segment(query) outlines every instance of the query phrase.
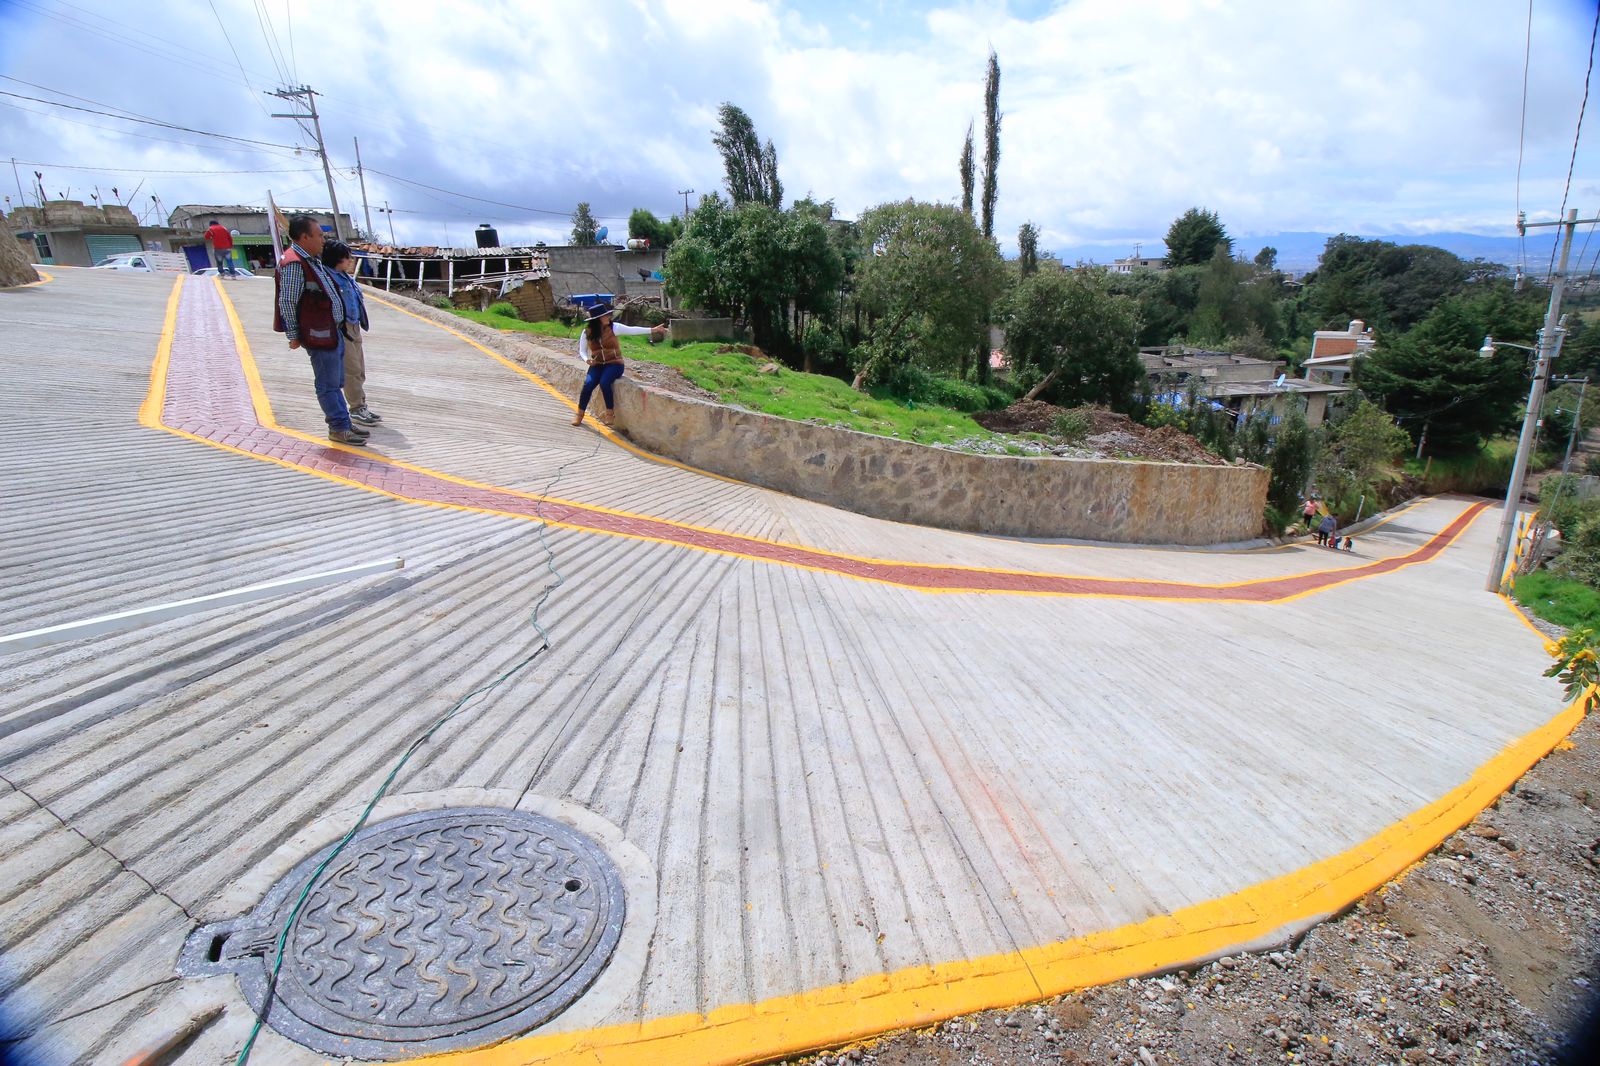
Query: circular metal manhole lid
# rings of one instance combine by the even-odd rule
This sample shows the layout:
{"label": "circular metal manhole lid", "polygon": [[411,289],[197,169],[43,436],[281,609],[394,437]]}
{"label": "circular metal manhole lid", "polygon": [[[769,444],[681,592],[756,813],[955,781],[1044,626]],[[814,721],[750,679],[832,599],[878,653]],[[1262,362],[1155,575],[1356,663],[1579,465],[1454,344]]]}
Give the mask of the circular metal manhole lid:
{"label": "circular metal manhole lid", "polygon": [[[283,964],[266,1023],[280,1033],[319,1052],[370,1059],[391,1059],[484,1045],[534,1028],[561,1012],[587,990],[606,965],[620,937],[624,913],[623,885],[613,862],[589,838],[567,826],[530,812],[487,807],[453,809],[406,815],[368,826],[317,877],[285,943]],[[259,1014],[263,1009],[278,936],[309,878],[333,849],[332,844],[304,861],[275,885],[247,917],[197,929],[186,946],[179,970],[194,975],[228,969],[237,972],[244,995]]]}

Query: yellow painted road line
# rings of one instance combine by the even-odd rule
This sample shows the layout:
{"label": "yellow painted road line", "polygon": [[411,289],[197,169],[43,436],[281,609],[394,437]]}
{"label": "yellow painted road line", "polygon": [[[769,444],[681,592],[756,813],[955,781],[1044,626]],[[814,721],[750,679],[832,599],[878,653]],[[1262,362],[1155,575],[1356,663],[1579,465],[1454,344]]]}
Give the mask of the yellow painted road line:
{"label": "yellow painted road line", "polygon": [[1262,941],[1325,918],[1398,876],[1481,812],[1571,733],[1582,720],[1587,691],[1548,723],[1508,745],[1451,792],[1342,853],[1242,891],[1135,924],[1022,951],[935,965],[920,966],[765,1001],[603,1028],[514,1039],[489,1048],[410,1060],[431,1066],[658,1066],[664,1062],[735,1066],[837,1046],[978,1011],[1008,1007],[1204,960],[1245,944]]}
{"label": "yellow painted road line", "polygon": [[0,291],[4,291],[41,286],[49,283],[55,281],[55,276],[46,271],[36,267],[35,271],[39,276],[39,280],[15,286],[0,287]]}
{"label": "yellow painted road line", "polygon": [[151,369],[150,384],[145,398],[139,409],[138,418],[141,425],[153,428],[166,428],[163,423],[164,405],[172,344],[175,333],[177,312],[186,275],[179,275],[175,280],[168,298],[163,327]]}

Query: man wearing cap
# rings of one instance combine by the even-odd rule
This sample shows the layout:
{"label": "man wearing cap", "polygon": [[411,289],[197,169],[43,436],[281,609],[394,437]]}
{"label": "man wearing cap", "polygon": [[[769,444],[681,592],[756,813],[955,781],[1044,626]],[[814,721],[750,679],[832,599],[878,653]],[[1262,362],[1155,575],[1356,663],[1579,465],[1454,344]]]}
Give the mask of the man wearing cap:
{"label": "man wearing cap", "polygon": [[649,335],[652,345],[665,337],[668,327],[664,324],[653,327],[635,327],[613,323],[613,307],[606,303],[599,303],[592,308],[585,328],[579,339],[579,356],[587,362],[588,370],[580,395],[576,416],[571,424],[575,426],[583,424],[588,403],[596,386],[601,390],[606,409],[600,415],[601,421],[608,426],[614,424],[614,383],[625,372],[618,335]]}
{"label": "man wearing cap", "polygon": [[205,233],[205,238],[213,248],[215,264],[219,276],[238,277],[232,256],[233,239],[229,230],[221,225],[217,219],[211,219]]}

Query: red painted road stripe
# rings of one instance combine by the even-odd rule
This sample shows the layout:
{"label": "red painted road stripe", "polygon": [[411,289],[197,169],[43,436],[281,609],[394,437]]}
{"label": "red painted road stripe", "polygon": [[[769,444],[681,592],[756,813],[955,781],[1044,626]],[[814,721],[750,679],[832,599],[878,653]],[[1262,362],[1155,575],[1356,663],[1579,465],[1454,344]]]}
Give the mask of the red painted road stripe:
{"label": "red painted road stripe", "polygon": [[404,469],[379,456],[356,454],[299,439],[257,422],[242,366],[215,286],[187,284],[182,291],[167,380],[163,425],[255,455],[278,460],[312,473],[323,473],[417,502],[522,516],[602,533],[662,541],[717,553],[735,555],[927,590],[1266,603],[1397,570],[1436,557],[1488,504],[1476,502],[1415,552],[1354,567],[1225,586],[1144,580],[984,570],[913,563],[872,562],[797,546],[778,544],[723,532],[693,529],[659,519],[618,514],[523,496],[492,487],[463,485],[426,472]]}

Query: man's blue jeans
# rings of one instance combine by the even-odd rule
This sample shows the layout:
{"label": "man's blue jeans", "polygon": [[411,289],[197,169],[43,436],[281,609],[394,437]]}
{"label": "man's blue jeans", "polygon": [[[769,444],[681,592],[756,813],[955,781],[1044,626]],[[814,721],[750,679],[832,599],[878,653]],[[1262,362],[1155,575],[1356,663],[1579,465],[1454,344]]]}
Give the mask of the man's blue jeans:
{"label": "man's blue jeans", "polygon": [[231,249],[224,250],[214,249],[217,268],[219,276],[228,276],[237,277],[238,273],[233,258],[233,253]]}
{"label": "man's blue jeans", "polygon": [[320,350],[305,348],[312,366],[316,395],[330,430],[347,431],[351,429],[351,421],[348,408],[342,391],[344,383],[344,341],[341,331],[338,346],[332,349]]}

